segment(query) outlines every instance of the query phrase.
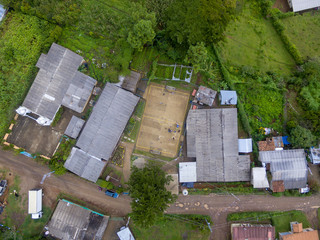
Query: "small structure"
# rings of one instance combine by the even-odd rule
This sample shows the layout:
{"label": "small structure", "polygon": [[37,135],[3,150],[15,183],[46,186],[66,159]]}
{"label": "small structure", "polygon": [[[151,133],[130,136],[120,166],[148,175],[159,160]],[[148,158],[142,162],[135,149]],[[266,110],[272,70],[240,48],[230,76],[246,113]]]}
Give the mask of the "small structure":
{"label": "small structure", "polygon": [[238,223],[236,224],[232,224],[231,227],[232,240],[274,240],[275,238],[275,227],[269,224],[264,224],[254,225],[245,223],[245,224]]}
{"label": "small structure", "polygon": [[255,167],[253,168],[252,169],[252,174],[251,183],[253,186],[253,188],[269,188],[269,184],[266,173],[266,169],[263,167]]}
{"label": "small structure", "polygon": [[238,139],[238,143],[239,153],[251,153],[252,151],[252,139],[250,138],[248,139]]}
{"label": "small structure", "polygon": [[219,97],[220,99],[220,104],[223,105],[236,105],[237,103],[237,95],[236,91],[222,90],[221,89]]}
{"label": "small structure", "polygon": [[277,136],[279,137],[273,137],[272,139],[274,143],[275,147],[275,150],[283,150],[284,144],[283,145],[283,140],[282,136]]}
{"label": "small structure", "polygon": [[179,182],[182,183],[192,183],[197,182],[197,177],[196,162],[180,162],[179,165]]}
{"label": "small structure", "polygon": [[85,122],[84,120],[74,116],[73,115],[68,125],[66,130],[65,130],[64,134],[72,138],[76,139],[78,136]]}
{"label": "small structure", "polygon": [[211,107],[212,107],[215,100],[215,99],[217,92],[209,88],[202,86],[200,86],[197,92],[195,97],[197,101],[201,104],[205,104]]}
{"label": "small structure", "polygon": [[137,90],[138,83],[141,78],[141,74],[137,72],[131,70],[130,75],[126,76],[124,79],[121,87],[133,93],[136,93],[136,88]]}
{"label": "small structure", "polygon": [[320,0],[288,0],[289,7],[290,6],[293,10],[293,12],[299,12],[308,10],[313,9],[319,9],[320,7]]}
{"label": "small structure", "polygon": [[173,181],[172,182],[171,180],[169,185],[166,185],[166,190],[172,192],[170,193],[178,195],[179,193],[179,187],[178,174],[167,174],[172,177]]}
{"label": "small structure", "polygon": [[85,240],[89,239],[102,240],[105,231],[108,223],[109,217],[99,213],[93,211],[89,209],[73,203],[69,201],[63,199],[59,200],[58,204],[53,214],[51,219],[45,228],[45,234],[56,239],[67,240],[75,239],[80,240]]}
{"label": "small structure", "polygon": [[28,214],[31,214],[31,218],[34,219],[38,219],[42,217],[42,189],[31,189],[33,190],[29,190],[28,199]]}
{"label": "small structure", "polygon": [[272,181],[271,186],[272,191],[276,193],[279,192],[284,192],[285,190],[284,181],[282,180],[278,180],[276,181]]}
{"label": "small structure", "polygon": [[4,6],[0,4],[0,23],[2,21],[7,11],[4,7]]}
{"label": "small structure", "polygon": [[135,240],[135,239],[132,233],[129,228],[130,227],[122,227],[118,233],[117,231],[117,234],[120,240]]}
{"label": "small structure", "polygon": [[284,144],[282,135],[277,137],[268,138],[267,137],[265,141],[259,141],[258,143],[259,151],[270,151],[279,150],[283,150]]}
{"label": "small structure", "polygon": [[310,150],[310,158],[312,163],[315,164],[320,164],[320,146],[319,148],[311,147]]}
{"label": "small structure", "polygon": [[311,228],[303,228],[303,227],[302,223],[294,222],[290,222],[291,231],[289,232],[285,232],[279,233],[279,239],[282,240],[306,240],[304,239],[313,240],[318,240],[319,238],[318,231]]}

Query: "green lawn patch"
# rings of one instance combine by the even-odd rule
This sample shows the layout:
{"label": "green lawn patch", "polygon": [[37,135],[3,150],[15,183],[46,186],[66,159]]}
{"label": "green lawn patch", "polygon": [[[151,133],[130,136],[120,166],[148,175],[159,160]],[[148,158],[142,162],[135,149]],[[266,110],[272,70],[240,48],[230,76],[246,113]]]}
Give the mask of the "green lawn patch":
{"label": "green lawn patch", "polygon": [[210,235],[210,231],[207,224],[205,218],[210,223],[212,223],[209,216],[201,215],[185,215],[169,214],[165,214],[163,217],[157,220],[155,225],[147,229],[138,227],[132,222],[130,223],[130,227],[136,239],[145,240],[153,239],[154,240],[160,240],[164,239],[169,240],[184,239],[188,239],[207,240]]}
{"label": "green lawn patch", "polygon": [[305,58],[309,57],[311,58],[320,56],[320,44],[319,40],[320,24],[320,11],[315,11],[313,12],[309,12],[301,14],[297,14],[293,16],[281,19],[282,23],[284,24],[286,28],[285,32],[293,43],[294,43],[301,54]]}

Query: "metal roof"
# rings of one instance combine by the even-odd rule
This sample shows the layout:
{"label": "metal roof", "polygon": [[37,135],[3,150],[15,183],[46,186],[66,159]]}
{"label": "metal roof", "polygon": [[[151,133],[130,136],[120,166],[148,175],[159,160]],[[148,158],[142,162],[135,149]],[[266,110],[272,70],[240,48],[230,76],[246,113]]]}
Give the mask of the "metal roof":
{"label": "metal roof", "polygon": [[63,199],[59,201],[57,206],[53,214],[51,219],[47,225],[45,230],[49,231],[49,235],[62,240],[70,240],[74,239],[81,240],[93,239],[97,240],[101,240],[106,229],[108,224],[109,217],[95,212],[89,209],[70,202]]}
{"label": "metal roof", "polygon": [[236,105],[237,103],[237,95],[236,91],[222,90],[221,89],[220,94],[221,105]]}
{"label": "metal roof", "polygon": [[196,182],[197,180],[196,162],[180,162],[179,165],[179,182]]}
{"label": "metal roof", "polygon": [[197,177],[197,181],[223,182],[242,181],[250,181],[250,159],[248,155],[238,156],[238,137],[237,114],[237,108],[220,108],[218,109],[198,109],[190,111],[187,118],[187,157],[196,157]]}
{"label": "metal roof", "polygon": [[274,227],[270,225],[261,225],[241,224],[232,224],[232,239],[235,240],[245,240],[243,239],[252,240],[274,240],[275,238],[275,227]]}
{"label": "metal roof", "polygon": [[125,89],[134,93],[136,92],[136,89],[139,81],[141,77],[141,74],[137,72],[131,70],[130,75],[129,75],[125,77],[121,87],[124,89]]}
{"label": "metal roof", "polygon": [[66,130],[65,130],[64,134],[72,138],[76,139],[78,136],[85,122],[84,120],[79,118],[73,115],[68,125]]}
{"label": "metal roof", "polygon": [[264,163],[270,163],[270,169],[272,176],[272,181],[278,181],[283,180],[284,182],[285,189],[293,189],[302,188],[306,187],[308,170],[307,169],[307,164],[305,154],[303,149],[294,149],[292,150],[268,151],[259,152],[260,161]]}
{"label": "metal roof", "polygon": [[311,147],[310,149],[311,159],[313,164],[319,164],[320,162],[320,148]]}
{"label": "metal roof", "polygon": [[4,10],[4,6],[0,4],[0,22],[2,20],[5,14],[6,10],[5,8]]}
{"label": "metal roof", "polygon": [[81,177],[93,182],[97,181],[106,163],[105,161],[101,161],[101,160],[85,152],[80,149],[73,147],[69,156],[64,165],[68,170],[80,176]]}
{"label": "metal roof", "polygon": [[29,190],[28,195],[28,214],[35,214],[40,212],[41,210],[42,212],[42,189],[31,189],[33,190]]}
{"label": "metal roof", "polygon": [[251,182],[253,186],[253,188],[269,188],[269,184],[266,173],[266,169],[263,167],[255,167],[253,168],[252,169],[252,178]]}
{"label": "metal roof", "polygon": [[111,156],[117,144],[126,125],[132,114],[140,98],[129,92],[111,84],[112,83],[107,83],[98,101],[94,107],[89,119],[86,124],[80,135],[76,145],[78,147],[90,155],[103,159],[108,160]]}
{"label": "metal roof", "polygon": [[314,8],[320,7],[320,0],[291,0],[291,4],[293,9],[293,12],[297,12],[306,10]]}
{"label": "metal roof", "polygon": [[198,90],[196,95],[196,99],[200,102],[209,106],[212,106],[214,102],[217,92],[209,88],[202,86],[200,86]]}
{"label": "metal roof", "polygon": [[248,139],[238,139],[238,143],[239,153],[248,153],[252,152],[252,139],[250,138]]}
{"label": "metal roof", "polygon": [[129,228],[130,227],[125,227],[125,228],[118,232],[117,233],[118,236],[120,240],[135,240],[135,239],[132,233]]}

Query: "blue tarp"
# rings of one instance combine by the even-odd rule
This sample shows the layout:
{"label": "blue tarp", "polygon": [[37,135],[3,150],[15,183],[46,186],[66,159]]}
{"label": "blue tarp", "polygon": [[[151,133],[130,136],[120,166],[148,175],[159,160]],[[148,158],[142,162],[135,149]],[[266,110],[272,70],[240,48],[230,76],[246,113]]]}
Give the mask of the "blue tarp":
{"label": "blue tarp", "polygon": [[19,153],[21,154],[34,159],[37,157],[35,156],[33,156],[29,153],[24,151]]}
{"label": "blue tarp", "polygon": [[282,138],[284,146],[285,145],[289,145],[290,143],[288,140],[288,136],[283,136]]}
{"label": "blue tarp", "polygon": [[188,182],[186,183],[182,183],[181,185],[188,188],[193,188],[194,187],[194,183],[192,182]]}

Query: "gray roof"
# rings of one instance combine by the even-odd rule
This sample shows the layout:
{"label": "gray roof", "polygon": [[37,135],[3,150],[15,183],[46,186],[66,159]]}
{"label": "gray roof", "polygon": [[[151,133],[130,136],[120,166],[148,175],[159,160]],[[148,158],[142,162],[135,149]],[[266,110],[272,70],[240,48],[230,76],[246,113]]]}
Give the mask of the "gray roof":
{"label": "gray roof", "polygon": [[266,168],[262,167],[255,167],[253,168],[252,169],[252,177],[251,182],[253,186],[253,188],[269,188],[269,184],[266,173]]}
{"label": "gray roof", "polygon": [[103,170],[106,163],[106,162],[88,154],[80,149],[73,147],[69,156],[64,165],[68,170],[76,174],[81,177],[93,182],[96,182],[101,174],[102,170]]}
{"label": "gray roof", "polygon": [[285,189],[293,189],[302,188],[306,187],[308,170],[307,169],[307,164],[305,154],[303,149],[296,149],[292,150],[268,151],[262,151],[259,153],[260,161],[264,163],[270,163],[270,169],[272,176],[272,181],[276,181],[283,180],[284,182]]}
{"label": "gray roof", "polygon": [[217,92],[209,88],[202,86],[200,86],[198,90],[196,95],[196,99],[200,102],[209,106],[212,106],[214,102]]}
{"label": "gray roof", "polygon": [[141,77],[141,74],[137,72],[133,71],[131,71],[130,75],[126,76],[122,84],[122,88],[132,92],[135,93],[136,91],[137,85]]}
{"label": "gray roof", "polygon": [[221,105],[236,105],[237,103],[237,95],[236,91],[222,90],[221,89],[220,94]]}
{"label": "gray roof", "polygon": [[314,8],[320,7],[320,0],[292,0],[288,2],[290,3],[291,1],[291,4],[290,4],[293,9],[293,12],[297,12],[306,10]]}
{"label": "gray roof", "polygon": [[248,155],[238,156],[238,138],[237,115],[237,108],[229,108],[225,109],[221,108],[219,109],[204,109],[190,110],[187,119],[187,157],[196,157],[197,171],[197,181],[221,182],[242,181],[250,181],[250,159]]}
{"label": "gray roof", "polygon": [[53,214],[51,219],[47,225],[48,230],[50,235],[56,238],[64,240],[69,240],[73,239],[82,240],[86,240],[90,239],[101,240],[106,229],[108,224],[109,217],[92,211],[88,209],[63,199],[59,201],[57,206]]}
{"label": "gray roof", "polygon": [[61,105],[62,104],[76,111],[81,112],[83,107],[91,93],[92,89],[95,84],[95,80],[77,71],[79,66],[83,60],[81,56],[57,44],[53,43],[47,55],[42,53],[36,65],[40,69],[22,105],[38,115],[52,120]]}
{"label": "gray roof", "polygon": [[64,134],[72,138],[76,139],[78,136],[85,122],[85,121],[77,117],[73,116],[72,117],[68,125],[66,130],[65,130]]}
{"label": "gray roof", "polygon": [[4,6],[0,4],[0,22],[2,20],[6,11],[4,8]]}
{"label": "gray roof", "polygon": [[108,160],[111,156],[120,138],[122,133],[138,102],[139,98],[131,93],[109,83],[107,83],[94,108],[89,119],[86,124],[77,142],[76,146],[91,155],[103,159]]}

